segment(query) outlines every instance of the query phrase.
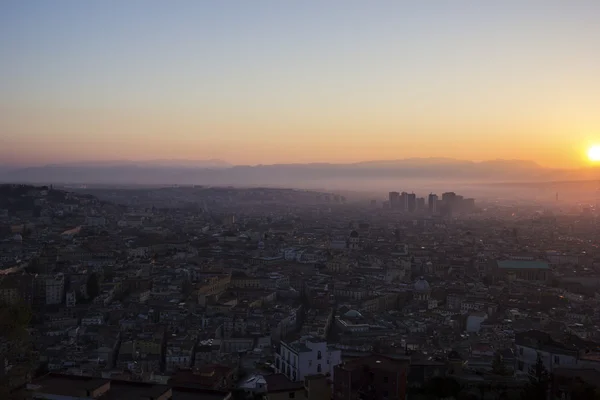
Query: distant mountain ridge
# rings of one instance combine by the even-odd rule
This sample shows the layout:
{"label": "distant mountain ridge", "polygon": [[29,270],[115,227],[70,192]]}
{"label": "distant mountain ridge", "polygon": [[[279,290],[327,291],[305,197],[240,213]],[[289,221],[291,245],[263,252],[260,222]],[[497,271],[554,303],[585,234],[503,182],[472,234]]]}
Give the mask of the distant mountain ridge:
{"label": "distant mountain ridge", "polygon": [[280,185],[288,187],[322,187],[334,185],[350,188],[379,181],[454,181],[479,183],[502,182],[549,181],[559,179],[597,179],[599,170],[595,168],[570,170],[546,168],[528,160],[506,160],[468,161],[445,158],[413,158],[396,160],[368,161],[342,164],[326,163],[251,165],[233,165],[221,160],[167,160],[88,162],[48,165],[39,167],[0,169],[0,182],[96,184],[188,184],[245,186],[260,185]]}

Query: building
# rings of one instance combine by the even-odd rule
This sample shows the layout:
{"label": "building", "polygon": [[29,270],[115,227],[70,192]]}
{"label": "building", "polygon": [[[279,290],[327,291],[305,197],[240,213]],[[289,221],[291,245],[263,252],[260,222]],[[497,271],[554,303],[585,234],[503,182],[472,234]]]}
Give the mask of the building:
{"label": "building", "polygon": [[0,304],[15,304],[19,302],[29,305],[31,305],[34,297],[34,279],[32,275],[24,274],[22,275],[12,274],[0,275]]}
{"label": "building", "polygon": [[400,196],[399,192],[389,192],[389,200],[390,208],[392,209],[396,209],[400,208]]}
{"label": "building", "polygon": [[409,194],[406,192],[402,192],[400,196],[400,204],[399,206],[400,210],[404,211],[404,212],[408,211],[408,202]]}
{"label": "building", "polygon": [[431,289],[429,284],[422,276],[415,282],[414,287],[413,298],[417,301],[429,301],[431,292]]}
{"label": "building", "polygon": [[106,219],[104,216],[92,215],[86,217],[86,225],[91,226],[97,227],[101,227],[106,225]]}
{"label": "building", "polygon": [[95,377],[64,375],[51,373],[35,379],[24,388],[23,398],[34,399],[54,399],[58,400],[77,399],[151,399],[156,400],[191,399],[231,400],[232,396],[229,390],[214,390],[201,388],[190,385],[165,385],[133,381],[104,379]]}
{"label": "building", "polygon": [[550,268],[547,262],[543,261],[523,260],[497,260],[493,266],[493,272],[495,276],[500,279],[515,279],[544,282],[550,278]]}
{"label": "building", "polygon": [[417,205],[417,201],[415,193],[411,193],[406,195],[406,211],[411,212],[411,213],[416,211]]}
{"label": "building", "polygon": [[[515,371],[519,374],[527,374],[530,367],[536,364],[538,355],[540,356],[548,372],[553,373],[556,368],[576,368],[580,357],[580,349],[583,343],[567,342],[569,341],[561,342],[555,340],[547,333],[535,330],[528,331],[516,334],[515,339],[515,347],[516,351],[515,358]],[[577,342],[583,342],[580,338]]]}
{"label": "building", "polygon": [[353,230],[350,234],[348,242],[348,248],[351,250],[356,250],[360,249],[360,238],[359,233],[355,230]]}
{"label": "building", "polygon": [[455,192],[446,192],[442,194],[442,200],[444,203],[448,205],[452,205],[454,202],[457,196]]}
{"label": "building", "polygon": [[275,366],[276,372],[285,374],[291,381],[303,381],[307,376],[312,375],[320,374],[333,376],[334,371],[334,367],[341,363],[341,351],[328,347],[327,342],[320,339],[312,338],[298,340],[291,343],[281,342],[279,351],[276,356]]}
{"label": "building", "polygon": [[69,307],[75,307],[76,303],[76,292],[74,291],[70,291],[66,293],[66,306]]}
{"label": "building", "polygon": [[46,305],[50,305],[61,304],[63,300],[63,296],[65,287],[65,279],[63,274],[58,274],[57,276],[51,277],[46,278],[45,283],[45,291]]}
{"label": "building", "polygon": [[383,399],[394,400],[402,400],[406,399],[407,376],[409,368],[409,360],[392,358],[380,355],[372,355],[346,362],[334,368],[333,400]]}
{"label": "building", "polygon": [[437,211],[438,196],[435,194],[431,193],[428,197],[428,205],[429,211],[432,215],[433,214],[437,213],[438,209]]}

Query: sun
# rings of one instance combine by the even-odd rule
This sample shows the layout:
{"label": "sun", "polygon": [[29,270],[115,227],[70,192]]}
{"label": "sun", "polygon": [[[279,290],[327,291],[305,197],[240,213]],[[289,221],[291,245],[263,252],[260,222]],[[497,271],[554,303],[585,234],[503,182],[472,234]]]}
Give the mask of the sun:
{"label": "sun", "polygon": [[599,162],[600,160],[600,145],[594,145],[589,148],[587,153],[588,157],[589,160],[593,162]]}

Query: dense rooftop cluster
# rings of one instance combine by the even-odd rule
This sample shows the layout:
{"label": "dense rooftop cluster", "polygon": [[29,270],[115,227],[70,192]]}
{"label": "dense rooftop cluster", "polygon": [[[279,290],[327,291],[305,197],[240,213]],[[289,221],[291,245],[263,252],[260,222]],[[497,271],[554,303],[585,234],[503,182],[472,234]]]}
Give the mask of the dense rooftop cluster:
{"label": "dense rooftop cluster", "polygon": [[[553,378],[549,390],[558,396],[573,392],[574,383],[596,386],[600,369],[600,283],[596,217],[575,211],[561,213],[541,212],[536,205],[479,204],[449,215],[378,206],[372,201],[353,201],[349,195],[282,189],[187,188],[62,190],[51,187],[5,185],[0,190],[0,310],[23,326],[19,336],[2,325],[0,344],[0,384],[16,396],[65,396],[103,399],[122,398],[225,399],[229,396],[262,396],[266,398],[403,399],[409,394],[426,396],[437,379],[452,379],[463,395],[484,390],[508,396],[518,395],[529,383],[530,370],[540,361]],[[27,350],[11,351],[20,342]]]}

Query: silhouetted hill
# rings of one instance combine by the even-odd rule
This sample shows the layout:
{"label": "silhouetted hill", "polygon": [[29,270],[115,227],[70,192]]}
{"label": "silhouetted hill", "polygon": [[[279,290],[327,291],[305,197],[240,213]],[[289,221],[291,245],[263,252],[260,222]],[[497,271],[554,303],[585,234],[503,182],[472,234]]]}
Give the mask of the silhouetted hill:
{"label": "silhouetted hill", "polygon": [[282,164],[247,166],[232,166],[220,160],[194,161],[181,161],[161,160],[141,162],[113,162],[65,164],[13,169],[0,171],[0,181],[13,182],[90,184],[188,184],[252,186],[258,185],[314,188],[319,187],[358,188],[362,186],[372,187],[379,182],[385,186],[392,182],[445,182],[482,183],[505,182],[538,182],[542,181],[592,179],[600,176],[598,169],[564,170],[544,168],[531,161],[513,160],[495,160],[476,162],[442,158],[424,158],[399,160],[373,161],[344,164],[315,163],[311,164]]}

